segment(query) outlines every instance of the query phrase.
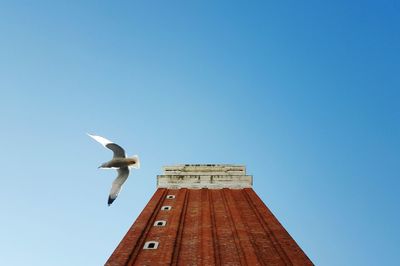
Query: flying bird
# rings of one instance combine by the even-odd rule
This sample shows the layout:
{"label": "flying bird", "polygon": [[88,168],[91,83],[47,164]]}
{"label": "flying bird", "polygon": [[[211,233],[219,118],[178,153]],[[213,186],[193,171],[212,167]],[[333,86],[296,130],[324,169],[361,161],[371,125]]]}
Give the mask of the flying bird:
{"label": "flying bird", "polygon": [[117,197],[124,183],[127,179],[129,175],[129,169],[132,168],[139,169],[140,165],[139,156],[135,155],[131,157],[127,157],[124,149],[120,146],[103,137],[89,134],[88,135],[101,144],[105,147],[111,150],[114,154],[111,160],[100,165],[98,168],[105,169],[116,169],[118,173],[117,178],[113,181],[108,200],[108,206],[110,206]]}

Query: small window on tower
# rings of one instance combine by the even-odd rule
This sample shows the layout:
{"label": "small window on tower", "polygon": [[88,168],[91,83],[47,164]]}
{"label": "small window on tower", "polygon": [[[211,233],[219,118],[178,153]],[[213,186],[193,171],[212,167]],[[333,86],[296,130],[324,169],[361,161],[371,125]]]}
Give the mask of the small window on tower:
{"label": "small window on tower", "polygon": [[175,195],[167,195],[167,197],[165,198],[170,199],[174,199],[175,197]]}
{"label": "small window on tower", "polygon": [[157,241],[149,241],[147,242],[146,242],[143,248],[144,249],[157,249],[159,244]]}
{"label": "small window on tower", "polygon": [[172,210],[170,209],[173,207],[170,206],[164,206],[160,209],[166,211]]}
{"label": "small window on tower", "polygon": [[159,220],[155,222],[154,225],[154,226],[161,227],[166,225],[166,221],[162,220]]}

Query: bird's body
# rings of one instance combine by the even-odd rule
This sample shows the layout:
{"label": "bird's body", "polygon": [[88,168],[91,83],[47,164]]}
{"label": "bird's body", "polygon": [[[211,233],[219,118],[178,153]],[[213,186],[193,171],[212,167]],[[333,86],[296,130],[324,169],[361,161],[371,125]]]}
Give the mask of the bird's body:
{"label": "bird's body", "polygon": [[137,163],[138,159],[137,157],[129,157],[127,158],[114,158],[111,160],[102,164],[102,165],[98,167],[104,169],[110,168],[113,169],[125,167],[132,167]]}
{"label": "bird's body", "polygon": [[108,205],[111,205],[112,203],[117,197],[121,189],[123,184],[127,179],[129,175],[129,169],[134,168],[138,169],[140,166],[140,164],[138,156],[126,157],[124,149],[117,144],[114,143],[105,138],[99,136],[88,134],[91,137],[100,143],[105,147],[113,151],[114,155],[112,160],[109,161],[102,164],[99,168],[106,169],[116,169],[118,173],[117,178],[113,181],[111,190],[109,196],[108,201]]}

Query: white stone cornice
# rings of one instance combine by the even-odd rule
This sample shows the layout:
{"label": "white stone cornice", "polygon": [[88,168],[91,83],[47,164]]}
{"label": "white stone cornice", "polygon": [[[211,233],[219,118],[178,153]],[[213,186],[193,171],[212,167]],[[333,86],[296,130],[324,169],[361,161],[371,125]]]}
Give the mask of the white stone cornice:
{"label": "white stone cornice", "polygon": [[157,175],[157,188],[164,188],[174,189],[183,188],[191,188],[195,189],[208,188],[214,189],[227,188],[232,188],[236,189],[252,187],[252,175],[246,175],[246,171],[245,166],[241,165],[217,164],[183,164],[185,165],[165,166],[164,169],[164,175]]}

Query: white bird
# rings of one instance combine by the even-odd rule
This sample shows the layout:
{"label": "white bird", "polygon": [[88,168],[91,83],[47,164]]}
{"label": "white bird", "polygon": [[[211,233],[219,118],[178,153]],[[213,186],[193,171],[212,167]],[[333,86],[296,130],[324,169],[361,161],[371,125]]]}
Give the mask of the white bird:
{"label": "white bird", "polygon": [[114,154],[113,159],[100,165],[98,168],[107,169],[116,169],[118,173],[117,178],[113,181],[111,189],[108,200],[109,207],[117,197],[122,187],[123,183],[127,180],[129,173],[129,168],[134,168],[139,169],[140,165],[139,156],[135,155],[131,157],[126,157],[126,154],[123,148],[107,139],[103,137],[89,134],[88,135],[108,149],[112,150]]}

